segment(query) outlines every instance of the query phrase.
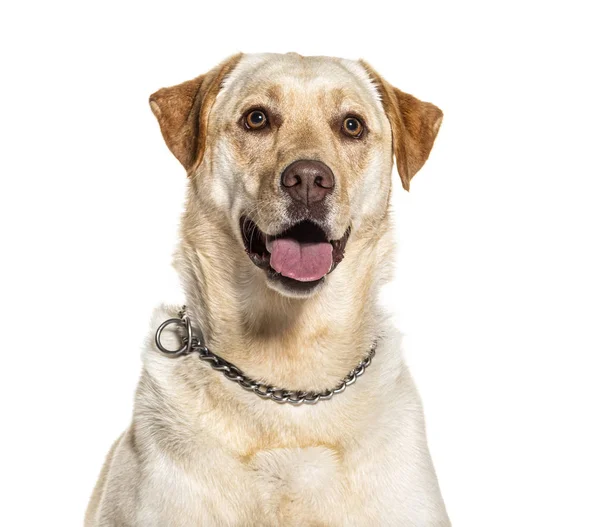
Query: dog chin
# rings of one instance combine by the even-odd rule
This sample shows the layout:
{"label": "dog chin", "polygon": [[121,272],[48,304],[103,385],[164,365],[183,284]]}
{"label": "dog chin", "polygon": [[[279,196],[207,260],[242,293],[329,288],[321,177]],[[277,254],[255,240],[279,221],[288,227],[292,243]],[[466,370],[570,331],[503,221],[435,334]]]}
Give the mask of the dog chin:
{"label": "dog chin", "polygon": [[286,297],[293,298],[308,298],[318,293],[324,286],[326,277],[313,281],[299,281],[283,276],[271,269],[266,270],[266,282],[268,287]]}

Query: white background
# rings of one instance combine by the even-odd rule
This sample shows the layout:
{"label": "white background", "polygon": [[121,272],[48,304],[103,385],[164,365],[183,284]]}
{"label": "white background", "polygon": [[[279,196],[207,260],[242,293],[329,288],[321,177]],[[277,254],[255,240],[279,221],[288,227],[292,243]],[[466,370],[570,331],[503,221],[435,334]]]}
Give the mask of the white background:
{"label": "white background", "polygon": [[424,401],[431,449],[450,516],[457,527],[522,526],[600,526],[599,338],[599,137],[598,28],[591,2],[369,2],[144,2],[4,2],[0,15],[1,238],[0,437],[0,524],[8,526],[78,526],[108,447],[129,422],[140,365],[139,353],[153,305],[164,300],[179,300],[176,276],[170,265],[185,188],[185,172],[167,150],[146,101],[157,88],[193,78],[236,51],[295,52],[368,59],[391,83],[443,108],[446,117],[428,165],[414,178],[411,193],[402,193],[394,175],[399,247],[396,280],[384,295],[407,339],[407,356]]}

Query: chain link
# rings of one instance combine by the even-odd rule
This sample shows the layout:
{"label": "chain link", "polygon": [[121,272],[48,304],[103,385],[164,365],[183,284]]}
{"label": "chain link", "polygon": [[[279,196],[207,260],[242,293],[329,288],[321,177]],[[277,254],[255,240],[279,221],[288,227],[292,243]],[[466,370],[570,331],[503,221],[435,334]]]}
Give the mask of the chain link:
{"label": "chain link", "polygon": [[[155,342],[158,349],[165,354],[174,357],[184,356],[196,352],[201,360],[208,363],[215,370],[220,372],[229,380],[236,383],[246,390],[254,393],[264,399],[269,399],[280,404],[300,405],[305,404],[312,405],[318,402],[331,399],[334,395],[344,392],[347,387],[355,383],[358,377],[364,374],[365,370],[369,366],[376,351],[377,340],[373,343],[367,355],[335,388],[319,392],[308,392],[297,390],[286,390],[252,380],[248,377],[237,367],[212,352],[205,346],[193,334],[190,320],[186,313],[186,309],[184,305],[178,314],[178,318],[172,318],[165,321],[158,328],[155,337]],[[182,346],[176,350],[169,350],[163,346],[160,339],[163,330],[170,325],[175,325],[185,331],[182,341]]]}

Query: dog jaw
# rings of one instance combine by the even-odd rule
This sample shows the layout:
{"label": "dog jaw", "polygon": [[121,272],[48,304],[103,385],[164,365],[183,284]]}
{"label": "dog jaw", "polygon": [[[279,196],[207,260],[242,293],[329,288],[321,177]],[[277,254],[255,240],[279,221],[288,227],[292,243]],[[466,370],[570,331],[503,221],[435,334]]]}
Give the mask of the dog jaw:
{"label": "dog jaw", "polygon": [[240,231],[246,253],[255,266],[265,271],[268,287],[286,296],[301,298],[310,296],[318,291],[325,282],[326,276],[334,270],[344,257],[344,251],[351,231],[350,226],[340,239],[330,240],[325,231],[315,223],[305,220],[297,223],[273,235],[266,234],[246,215],[240,218]]}

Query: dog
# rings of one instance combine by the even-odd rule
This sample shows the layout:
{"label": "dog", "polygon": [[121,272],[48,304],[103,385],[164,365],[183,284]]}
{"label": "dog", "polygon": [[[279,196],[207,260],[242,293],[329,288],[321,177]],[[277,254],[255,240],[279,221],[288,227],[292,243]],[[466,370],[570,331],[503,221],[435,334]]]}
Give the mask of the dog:
{"label": "dog", "polygon": [[[365,61],[292,54],[237,54],[193,80],[155,92],[149,101],[167,146],[187,171],[189,181],[179,247],[174,258],[188,304],[183,317],[178,306],[161,306],[154,311],[130,427],[111,448],[86,511],[85,526],[187,527],[192,526],[446,526],[450,524],[429,453],[420,398],[402,357],[400,337],[376,299],[381,286],[391,279],[394,242],[389,208],[394,157],[404,190],[428,158],[444,114],[439,109],[392,86]],[[186,327],[190,332],[183,341],[188,353],[170,356],[166,348],[180,345]],[[161,322],[172,319],[159,338],[153,336]],[[219,357],[217,368],[206,359],[207,352]]]}

